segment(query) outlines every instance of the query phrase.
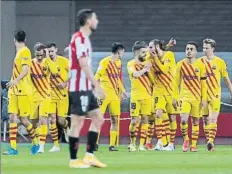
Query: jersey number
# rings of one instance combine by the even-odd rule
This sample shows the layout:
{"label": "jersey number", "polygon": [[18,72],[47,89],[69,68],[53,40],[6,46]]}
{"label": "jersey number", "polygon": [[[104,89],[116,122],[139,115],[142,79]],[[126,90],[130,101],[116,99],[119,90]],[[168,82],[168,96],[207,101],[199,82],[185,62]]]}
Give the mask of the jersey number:
{"label": "jersey number", "polygon": [[98,103],[100,107],[103,103],[103,100],[102,99],[98,99]]}
{"label": "jersey number", "polygon": [[136,109],[136,103],[131,103],[131,109]]}
{"label": "jersey number", "polygon": [[88,96],[82,96],[80,97],[81,103],[82,111],[85,112],[87,111],[88,103]]}
{"label": "jersey number", "polygon": [[155,103],[158,103],[158,97],[155,97]]}

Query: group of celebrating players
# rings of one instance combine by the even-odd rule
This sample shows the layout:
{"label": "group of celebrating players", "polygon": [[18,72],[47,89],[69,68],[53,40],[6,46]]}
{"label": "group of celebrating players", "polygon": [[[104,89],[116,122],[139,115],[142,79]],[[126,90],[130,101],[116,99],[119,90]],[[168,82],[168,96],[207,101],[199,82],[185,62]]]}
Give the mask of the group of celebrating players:
{"label": "group of celebrating players", "polygon": [[[78,15],[80,30],[73,34],[69,47],[69,60],[64,57],[57,55],[57,48],[55,43],[44,44],[36,43],[34,47],[35,58],[31,59],[31,51],[25,46],[26,34],[22,29],[15,32],[14,39],[17,52],[14,61],[11,81],[7,85],[9,102],[8,111],[10,115],[9,135],[10,139],[10,148],[4,155],[17,155],[18,151],[16,146],[17,126],[17,120],[18,116],[28,132],[33,144],[30,154],[44,153],[44,146],[48,132],[48,115],[50,119],[50,132],[54,145],[50,152],[60,151],[58,139],[57,122],[67,133],[68,123],[66,119],[69,106],[71,115],[71,125],[68,133],[70,157],[69,166],[73,168],[87,168],[91,166],[106,167],[104,163],[100,162],[93,154],[97,150],[100,137],[100,130],[104,120],[103,116],[108,106],[111,122],[109,151],[117,151],[116,143],[119,138],[118,126],[120,118],[120,101],[128,97],[122,82],[122,73],[121,69],[125,48],[120,42],[112,43],[112,54],[101,60],[95,76],[92,71],[91,66],[92,49],[89,37],[93,31],[97,29],[98,20],[95,12],[89,9],[84,9],[79,11]],[[214,151],[214,141],[217,130],[217,119],[220,111],[221,89],[220,82],[223,77],[232,97],[232,87],[224,60],[214,55],[216,43],[213,39],[203,39],[203,51],[205,56],[197,59],[198,44],[192,41],[187,43],[185,52],[187,56],[176,64],[174,53],[168,49],[175,44],[175,40],[171,40],[168,45],[158,39],[154,39],[147,44],[143,41],[136,41],[132,48],[135,57],[126,64],[131,83],[130,100],[130,112],[131,120],[129,128],[130,136],[130,143],[128,147],[130,152],[137,151],[136,140],[140,129],[139,151],[156,150],[173,151],[176,131],[177,127],[176,116],[180,114],[181,122],[180,126],[184,140],[182,149],[185,153],[190,148],[190,152],[196,152],[199,133],[199,120],[203,115],[204,125],[204,130],[207,141],[207,147],[208,151]],[[85,116],[92,120],[88,133],[86,153],[83,160],[78,159],[77,154],[79,143],[79,134],[84,122]],[[188,120],[191,116],[192,126],[191,142],[188,134]],[[152,147],[152,137],[154,133],[154,128],[158,139],[156,146]]]}

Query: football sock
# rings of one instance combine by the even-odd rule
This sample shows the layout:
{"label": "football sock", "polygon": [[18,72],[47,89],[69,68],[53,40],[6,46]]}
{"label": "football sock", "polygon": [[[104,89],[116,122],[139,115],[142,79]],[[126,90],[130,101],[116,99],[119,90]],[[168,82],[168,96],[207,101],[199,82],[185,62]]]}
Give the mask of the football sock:
{"label": "football sock", "polygon": [[176,121],[172,121],[174,122],[171,122],[170,127],[170,143],[173,144],[174,144],[177,127],[177,125]]}
{"label": "football sock", "polygon": [[199,125],[195,126],[193,124],[192,129],[192,137],[191,135],[192,139],[192,145],[190,146],[195,147],[197,146],[197,143],[199,135]]}
{"label": "football sock", "polygon": [[211,123],[209,127],[209,142],[214,143],[215,137],[216,137],[217,129],[217,124],[215,123]]}
{"label": "football sock", "polygon": [[188,124],[181,124],[181,129],[182,135],[184,139],[185,140],[189,140],[188,131]]}
{"label": "football sock", "polygon": [[16,142],[17,136],[17,123],[10,123],[9,128],[9,135],[11,149],[12,148],[16,150],[17,148]]}
{"label": "football sock", "polygon": [[146,123],[142,123],[141,127],[140,136],[140,145],[144,145],[145,144],[146,136],[147,138],[148,124]]}
{"label": "football sock", "polygon": [[116,142],[118,131],[116,131],[110,130],[110,146],[115,146],[116,144]]}
{"label": "football sock", "polygon": [[89,131],[87,137],[87,147],[86,151],[89,153],[93,153],[95,148],[96,142],[97,142],[98,132]]}
{"label": "football sock", "polygon": [[55,146],[59,147],[58,136],[58,132],[57,125],[55,124],[51,124],[50,127],[50,132],[52,140]]}
{"label": "football sock", "polygon": [[69,147],[70,155],[70,159],[73,160],[77,159],[77,155],[79,144],[79,136],[78,138],[74,137],[69,137]]}

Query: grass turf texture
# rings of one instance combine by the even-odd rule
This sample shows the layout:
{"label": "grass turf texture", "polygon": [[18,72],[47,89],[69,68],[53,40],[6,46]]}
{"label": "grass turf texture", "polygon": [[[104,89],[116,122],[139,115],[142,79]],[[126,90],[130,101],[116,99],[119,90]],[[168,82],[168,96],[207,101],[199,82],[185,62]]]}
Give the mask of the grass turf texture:
{"label": "grass turf texture", "polygon": [[[96,172],[103,174],[151,174],[155,173],[162,174],[195,174],[199,173],[206,174],[232,174],[232,146],[216,146],[216,152],[207,152],[205,146],[198,146],[199,151],[195,153],[185,152],[185,153],[181,151],[181,146],[177,146],[177,150],[174,152],[160,152],[154,151],[138,152],[128,152],[127,146],[123,145],[119,147],[120,152],[109,152],[107,145],[101,145],[99,151],[95,154],[101,161],[106,163],[109,167],[102,169],[94,168],[92,167],[88,169],[72,169],[68,167],[69,161],[68,145],[66,144],[61,145],[61,152],[55,153],[48,153],[48,150],[52,147],[51,143],[47,145],[44,154],[40,154],[33,156],[29,154],[30,144],[18,144],[19,156],[1,156],[2,168],[2,174],[74,174],[78,173],[91,174],[96,174]],[[85,146],[84,144],[80,146],[79,158],[83,158]],[[1,151],[6,150],[7,146],[6,144],[2,144]]]}

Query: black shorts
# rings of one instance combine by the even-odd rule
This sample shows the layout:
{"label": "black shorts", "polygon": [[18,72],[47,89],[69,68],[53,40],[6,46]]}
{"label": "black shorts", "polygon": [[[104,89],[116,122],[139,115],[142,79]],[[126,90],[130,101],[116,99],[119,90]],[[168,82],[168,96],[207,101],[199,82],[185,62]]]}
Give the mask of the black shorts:
{"label": "black shorts", "polygon": [[88,112],[96,109],[99,108],[98,101],[97,103],[97,98],[95,96],[92,91],[77,91],[73,92],[69,92],[70,100],[70,113],[76,115],[80,116],[84,116],[87,115]]}

